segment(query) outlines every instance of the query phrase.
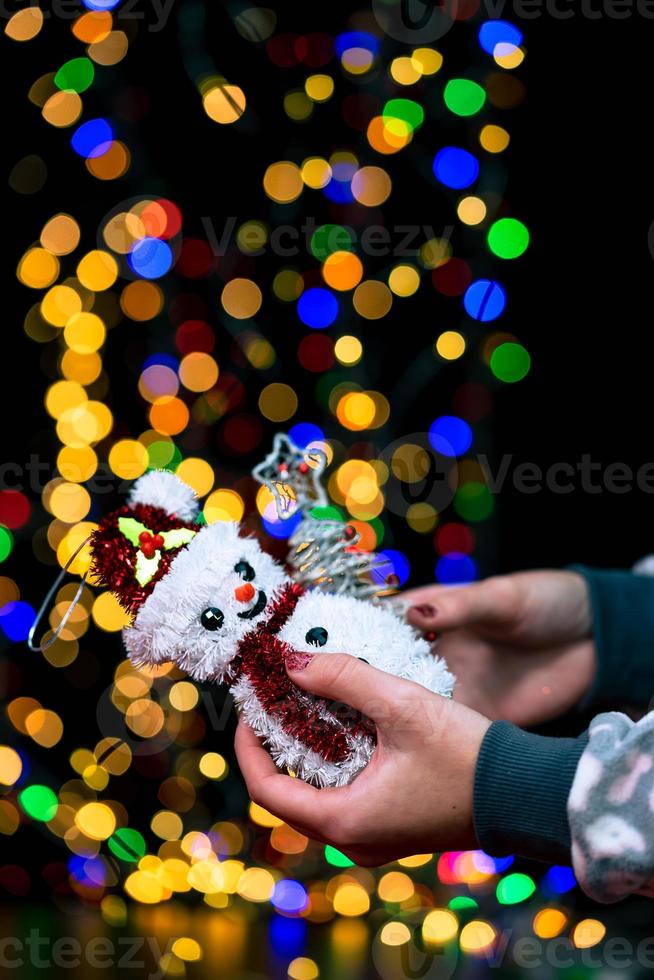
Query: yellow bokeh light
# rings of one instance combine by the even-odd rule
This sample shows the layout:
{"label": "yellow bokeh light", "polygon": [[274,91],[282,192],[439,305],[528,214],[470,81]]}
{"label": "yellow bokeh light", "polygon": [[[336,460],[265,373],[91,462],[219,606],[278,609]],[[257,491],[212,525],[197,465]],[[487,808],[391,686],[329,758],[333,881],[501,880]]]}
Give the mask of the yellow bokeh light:
{"label": "yellow bokeh light", "polygon": [[230,521],[239,522],[243,516],[244,510],[244,501],[237,492],[229,489],[221,488],[210,494],[205,503],[203,511],[207,524],[212,524],[221,521]]}
{"label": "yellow bokeh light", "polygon": [[64,327],[66,323],[73,315],[82,311],[82,301],[80,296],[71,286],[57,285],[50,288],[43,298],[40,308],[43,318],[53,326]]}
{"label": "yellow bokeh light", "polygon": [[447,263],[450,259],[452,255],[452,245],[448,239],[441,239],[435,238],[429,240],[422,245],[420,249],[420,260],[425,267],[431,269],[439,268]]}
{"label": "yellow bokeh light", "polygon": [[82,258],[77,267],[77,275],[82,285],[93,291],[103,291],[111,287],[115,282],[118,276],[118,265],[114,257],[108,252],[101,250],[93,250]]}
{"label": "yellow bokeh light", "polygon": [[316,74],[309,77],[305,82],[305,90],[308,96],[315,102],[323,102],[328,100],[334,92],[334,81],[330,76],[323,74]]}
{"label": "yellow bokeh light", "polygon": [[64,329],[64,339],[72,351],[81,354],[88,354],[96,352],[104,343],[106,335],[105,323],[95,314],[87,312],[80,312],[73,315],[66,323]]}
{"label": "yellow bokeh light", "polygon": [[394,59],[391,63],[389,71],[394,80],[399,84],[407,86],[413,85],[420,80],[422,73],[422,66],[420,60],[412,57],[402,56]]}
{"label": "yellow bokeh light", "polygon": [[41,289],[53,285],[59,274],[59,262],[56,256],[44,248],[35,247],[28,250],[21,259],[17,271],[17,277],[22,284],[30,288]]}
{"label": "yellow bokeh light", "polygon": [[398,265],[389,273],[388,283],[391,290],[395,295],[402,297],[407,297],[412,295],[418,290],[420,283],[420,276],[417,270],[413,266],[407,265]]}
{"label": "yellow bokeh light", "polygon": [[183,824],[179,815],[171,811],[163,810],[155,814],[152,819],[150,825],[153,832],[159,837],[164,840],[179,840],[183,832]]}
{"label": "yellow bokeh light", "polygon": [[65,446],[59,452],[57,459],[57,468],[62,477],[68,482],[81,483],[86,482],[96,472],[98,464],[97,453],[89,446],[77,448]]}
{"label": "yellow bokeh light", "polygon": [[316,980],[319,976],[319,969],[315,961],[306,957],[297,957],[290,962],[287,969],[289,980]]}
{"label": "yellow bokeh light", "polygon": [[343,426],[354,431],[363,430],[371,426],[375,416],[375,402],[366,392],[351,392],[344,395],[340,400],[337,407],[336,414],[339,421]]}
{"label": "yellow bokeh light", "polygon": [[201,947],[197,941],[189,937],[180,937],[172,944],[172,953],[181,959],[187,961],[197,961],[201,959],[202,955]]}
{"label": "yellow bokeh light", "polygon": [[434,909],[428,913],[423,922],[422,927],[422,938],[428,944],[440,944],[445,943],[451,940],[457,935],[459,926],[457,918],[451,911],[444,909]]}
{"label": "yellow bokeh light", "polygon": [[3,744],[0,748],[0,783],[9,786],[13,785],[19,778],[22,772],[22,762],[18,753],[12,748]]}
{"label": "yellow bokeh light", "polygon": [[187,427],[189,420],[189,409],[180,398],[167,396],[157,399],[151,407],[149,414],[150,423],[154,429],[165,435],[177,435]]}
{"label": "yellow bokeh light", "polygon": [[412,52],[412,60],[416,63],[420,70],[422,75],[432,75],[437,73],[440,69],[443,63],[443,57],[439,52],[431,48],[425,47],[419,47]]}
{"label": "yellow bokeh light", "polygon": [[546,939],[553,938],[559,935],[566,925],[568,920],[566,915],[558,909],[554,908],[543,908],[535,915],[533,923],[533,928],[536,935],[541,938]]}
{"label": "yellow bokeh light", "polygon": [[182,383],[188,390],[196,392],[207,391],[215,385],[218,379],[219,373],[218,365],[215,360],[210,354],[196,351],[183,356],[179,366],[179,376]]}
{"label": "yellow bokeh light", "polygon": [[368,895],[364,888],[359,884],[354,882],[346,882],[338,887],[334,895],[333,904],[334,910],[341,915],[348,917],[354,917],[363,915],[367,913],[370,907],[370,900]]}
{"label": "yellow bokeh light", "polygon": [[282,826],[283,821],[269,812],[264,808],[253,802],[249,803],[249,815],[251,820],[260,826],[270,828]]}
{"label": "yellow bokeh light", "polygon": [[30,6],[25,9],[15,12],[6,23],[4,33],[11,39],[18,42],[24,42],[33,39],[41,31],[44,21],[43,11],[37,6]]}
{"label": "yellow bokeh light", "polygon": [[126,285],[121,295],[120,302],[123,312],[133,320],[140,322],[148,321],[158,315],[163,307],[163,296],[160,288],[157,284],[143,280],[137,280]]}
{"label": "yellow bokeh light", "polygon": [[360,259],[354,253],[346,251],[337,251],[329,255],[323,264],[322,273],[325,282],[333,288],[340,291],[347,291],[357,286],[363,276],[363,266]]}
{"label": "yellow bokeh light", "polygon": [[197,704],[199,700],[199,693],[195,685],[187,681],[180,681],[173,685],[169,692],[169,700],[171,705],[179,711],[187,711],[193,709]]}
{"label": "yellow bokeh light", "polygon": [[124,888],[127,894],[136,901],[145,904],[157,904],[172,894],[165,887],[153,871],[144,871],[139,869],[131,874],[125,881]]}
{"label": "yellow bokeh light", "polygon": [[519,47],[509,42],[501,42],[495,45],[493,53],[494,59],[499,66],[507,70],[515,69],[521,65],[525,57],[525,51]]}
{"label": "yellow bokeh light", "polygon": [[206,91],[203,98],[203,105],[206,113],[214,121],[221,124],[231,124],[240,119],[246,109],[247,100],[243,91],[239,86],[228,84],[220,84]]}
{"label": "yellow bokeh light", "polygon": [[36,743],[46,748],[50,748],[57,744],[62,738],[64,729],[61,719],[55,712],[39,708],[29,714],[25,721],[26,732]]}
{"label": "yellow bokeh light", "polygon": [[483,127],[479,137],[482,148],[491,153],[499,153],[503,151],[508,147],[510,140],[510,135],[503,127],[490,124]]}
{"label": "yellow bokeh light", "polygon": [[590,948],[600,943],[606,934],[606,926],[597,919],[588,918],[581,921],[576,925],[572,934],[572,940],[575,946],[580,949]]}
{"label": "yellow bokeh light", "polygon": [[67,523],[74,523],[80,521],[88,514],[91,504],[91,499],[87,490],[82,486],[76,483],[70,483],[62,481],[53,489],[48,502],[49,508],[54,516]]}
{"label": "yellow bokeh light", "polygon": [[199,769],[202,774],[210,779],[219,780],[227,774],[228,769],[228,765],[223,756],[215,752],[207,752],[201,758],[199,764]]}
{"label": "yellow bokeh light", "polygon": [[263,183],[264,189],[269,198],[279,203],[289,203],[297,199],[300,195],[304,186],[301,172],[297,165],[289,161],[280,161],[269,166],[264,174]]}
{"label": "yellow bokeh light", "polygon": [[64,352],[61,362],[61,372],[65,379],[76,381],[83,385],[90,385],[98,378],[102,370],[102,360],[96,351],[89,354],[81,354],[69,349]]}
{"label": "yellow bokeh light", "polygon": [[459,203],[457,209],[458,216],[463,223],[470,226],[476,225],[482,222],[485,218],[487,213],[487,209],[486,205],[482,199],[475,196],[469,196],[462,199]]}
{"label": "yellow bokeh light", "polygon": [[49,124],[57,128],[66,128],[73,125],[79,118],[82,112],[83,106],[80,96],[72,90],[66,90],[56,92],[47,99],[42,109],[42,116]]}
{"label": "yellow bokeh light", "polygon": [[110,807],[100,802],[91,802],[83,805],[77,812],[75,816],[75,824],[85,835],[93,840],[106,840],[113,834],[116,827],[116,817]]}
{"label": "yellow bokeh light", "polygon": [[462,928],[459,940],[460,946],[463,951],[472,955],[479,955],[484,956],[492,947],[496,938],[496,932],[494,928],[490,923],[483,920],[471,920]]}
{"label": "yellow bokeh light", "polygon": [[403,902],[412,897],[415,891],[413,883],[409,876],[402,872],[389,872],[380,879],[378,886],[378,895],[384,902],[399,903]]}
{"label": "yellow bokeh light", "polygon": [[399,946],[404,944],[411,939],[411,933],[407,925],[401,922],[393,921],[385,924],[380,934],[380,940],[384,945],[391,946]]}
{"label": "yellow bokeh light", "polygon": [[61,540],[57,547],[57,560],[62,568],[69,561],[80,546],[84,545],[77,556],[69,567],[70,574],[83,574],[90,567],[91,556],[87,539],[92,532],[96,529],[97,525],[91,522],[81,522],[72,527]]}
{"label": "yellow bokeh light", "polygon": [[320,189],[326,186],[332,178],[332,169],[330,165],[324,158],[318,157],[310,157],[303,162],[301,170],[301,176],[305,185],[313,189]]}
{"label": "yellow bokeh light", "polygon": [[272,421],[278,422],[285,421],[294,415],[298,407],[298,399],[294,390],[288,385],[281,383],[271,383],[264,388],[260,394],[258,403],[261,414]]}
{"label": "yellow bokeh light", "polygon": [[367,139],[373,149],[385,155],[395,154],[408,145],[413,137],[413,128],[401,119],[386,119],[381,116],[376,116],[370,122],[367,129]]}
{"label": "yellow bokeh light", "polygon": [[72,216],[63,212],[52,217],[44,226],[41,233],[40,240],[43,247],[55,255],[65,255],[71,253],[80,242],[80,227]]}
{"label": "yellow bokeh light", "polygon": [[337,359],[341,364],[348,366],[356,365],[360,361],[363,354],[363,348],[360,340],[354,336],[348,335],[344,335],[336,341],[334,348],[334,352]]}
{"label": "yellow bokeh light", "polygon": [[367,319],[378,319],[384,317],[389,311],[392,305],[392,294],[387,285],[379,280],[366,280],[358,285],[353,295],[353,306],[359,315]]}
{"label": "yellow bokeh light", "polygon": [[257,903],[269,901],[273,892],[275,881],[271,873],[265,869],[253,867],[245,870],[240,877],[237,886],[237,891],[240,896],[248,901]]}
{"label": "yellow bokeh light", "polygon": [[419,533],[426,534],[433,530],[438,521],[438,513],[431,505],[425,502],[420,502],[409,505],[407,509],[406,516],[406,520],[411,529]]}
{"label": "yellow bokeh light", "polygon": [[186,483],[193,488],[198,497],[205,497],[211,490],[215,481],[215,477],[214,470],[208,462],[202,459],[193,457],[189,457],[181,462],[176,470],[176,475]]}
{"label": "yellow bokeh light", "polygon": [[140,441],[129,439],[124,439],[114,443],[109,453],[108,461],[111,469],[116,475],[124,479],[132,480],[137,478],[145,472],[149,464],[149,458],[147,450]]}
{"label": "yellow bokeh light", "polygon": [[92,608],[92,615],[95,622],[98,627],[107,632],[118,632],[131,623],[131,616],[119,603],[115,595],[111,592],[106,591],[97,596]]}
{"label": "yellow bokeh light", "polygon": [[390,176],[384,169],[374,166],[365,166],[358,170],[353,177],[351,187],[352,193],[357,202],[368,207],[377,207],[386,201],[390,195],[392,188],[392,182]]}
{"label": "yellow bokeh light", "polygon": [[228,314],[237,319],[247,319],[256,315],[262,304],[262,296],[261,289],[254,281],[243,278],[236,278],[231,280],[225,285],[221,297],[222,306]]}
{"label": "yellow bokeh light", "polygon": [[462,356],[466,348],[466,342],[464,337],[457,331],[445,331],[438,337],[435,347],[439,356],[446,360],[455,360]]}

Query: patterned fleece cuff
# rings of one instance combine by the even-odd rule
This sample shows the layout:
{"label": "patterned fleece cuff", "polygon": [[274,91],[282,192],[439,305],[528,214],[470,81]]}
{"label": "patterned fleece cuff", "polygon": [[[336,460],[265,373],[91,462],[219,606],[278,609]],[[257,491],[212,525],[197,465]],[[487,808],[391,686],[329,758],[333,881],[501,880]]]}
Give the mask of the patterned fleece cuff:
{"label": "patterned fleece cuff", "polygon": [[526,732],[507,722],[497,721],[490,726],[482,743],[476,767],[473,803],[473,818],[478,841],[483,850],[494,856],[514,854],[554,863],[570,863],[570,833],[566,811],[568,797],[578,763],[587,742],[586,733],[577,739],[544,737]]}

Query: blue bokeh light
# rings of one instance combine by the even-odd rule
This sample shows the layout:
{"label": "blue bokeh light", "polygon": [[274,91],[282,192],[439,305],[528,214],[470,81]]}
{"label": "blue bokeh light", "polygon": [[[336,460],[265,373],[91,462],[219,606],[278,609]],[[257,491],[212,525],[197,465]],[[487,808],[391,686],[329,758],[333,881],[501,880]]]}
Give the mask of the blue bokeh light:
{"label": "blue bokeh light", "polygon": [[339,59],[347,51],[356,48],[363,48],[375,54],[378,52],[380,45],[379,39],[372,34],[362,31],[350,31],[339,35],[336,39],[335,44],[335,49]]}
{"label": "blue bokeh light", "polygon": [[85,7],[93,11],[104,11],[111,10],[118,6],[121,0],[82,0]]}
{"label": "blue bokeh light", "polygon": [[308,929],[306,921],[302,919],[291,919],[273,913],[269,923],[269,936],[270,944],[275,954],[284,957],[287,961],[301,955],[305,948]]}
{"label": "blue bokeh light", "polygon": [[467,151],[456,147],[444,147],[436,155],[433,162],[433,172],[439,182],[452,189],[463,189],[469,187],[479,177],[479,163],[476,157]]}
{"label": "blue bokeh light", "polygon": [[472,444],[472,431],[467,422],[456,416],[441,416],[434,421],[430,427],[429,438],[432,447],[440,454],[449,457],[456,457],[465,454]]}
{"label": "blue bokeh light", "polygon": [[324,441],[325,437],[324,432],[316,425],[312,423],[303,422],[299,422],[290,427],[288,434],[290,438],[299,448],[304,449],[311,443]]}
{"label": "blue bokeh light", "polygon": [[319,287],[306,290],[299,298],[297,304],[298,316],[304,324],[314,329],[324,329],[334,323],[338,314],[339,308],[337,299],[329,290]]}
{"label": "blue bokeh light", "polygon": [[473,559],[466,555],[455,551],[441,557],[436,564],[435,572],[437,580],[444,584],[464,584],[475,581],[478,577],[476,565]]}
{"label": "blue bokeh light", "polygon": [[27,603],[19,600],[7,603],[0,610],[0,627],[7,638],[14,642],[21,642],[26,640],[36,617],[36,611]]}
{"label": "blue bokeh light", "polygon": [[143,364],[142,371],[153,366],[165,366],[177,373],[179,369],[180,361],[178,358],[173,355],[163,352],[159,352],[146,358]]}
{"label": "blue bokeh light", "polygon": [[276,883],[273,892],[271,899],[271,904],[279,911],[291,914],[298,914],[305,910],[308,906],[308,895],[303,885],[299,882],[292,879],[282,879]]}
{"label": "blue bokeh light", "polygon": [[275,520],[271,520],[265,516],[262,517],[262,523],[265,530],[270,536],[281,540],[289,538],[297,528],[302,519],[302,512],[299,510],[290,517],[284,520],[279,519]]}
{"label": "blue bokeh light", "polygon": [[83,158],[90,159],[97,158],[107,152],[113,140],[113,131],[109,123],[104,118],[95,118],[80,125],[71,137],[71,144],[74,151]]}
{"label": "blue bokeh light", "polygon": [[559,866],[555,865],[550,868],[543,878],[541,883],[551,894],[562,894],[571,890],[576,886],[577,882],[572,868],[567,866]]}
{"label": "blue bokeh light", "polygon": [[494,320],[502,314],[506,305],[506,294],[504,289],[498,282],[486,279],[480,279],[472,283],[468,288],[464,296],[464,307],[469,316],[481,322],[488,322]]}
{"label": "blue bokeh light", "polygon": [[411,567],[408,559],[402,552],[392,549],[387,549],[377,553],[381,561],[374,568],[371,574],[374,581],[381,583],[385,583],[390,575],[395,576],[398,580],[398,585],[403,586],[410,576]]}
{"label": "blue bokeh light", "polygon": [[479,32],[479,41],[482,48],[488,53],[493,55],[498,44],[505,44],[517,47],[522,43],[523,35],[519,28],[509,22],[502,20],[491,20],[481,25]]}
{"label": "blue bokeh light", "polygon": [[160,239],[152,237],[145,237],[136,243],[128,257],[130,268],[139,276],[146,279],[156,279],[165,275],[171,268],[173,261],[173,254],[169,245]]}

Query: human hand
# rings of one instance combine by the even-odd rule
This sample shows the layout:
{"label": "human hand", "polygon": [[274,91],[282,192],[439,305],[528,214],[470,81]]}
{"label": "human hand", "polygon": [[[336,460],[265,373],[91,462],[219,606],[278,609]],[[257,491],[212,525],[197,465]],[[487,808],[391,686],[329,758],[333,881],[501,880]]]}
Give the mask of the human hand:
{"label": "human hand", "polygon": [[402,599],[412,604],[406,617],[413,625],[426,632],[433,631],[439,635],[437,650],[457,678],[454,698],[492,719],[502,719],[524,726],[535,725],[559,716],[576,705],[591,687],[596,669],[595,647],[591,636],[592,622],[587,586],[582,576],[570,571],[534,571],[492,578],[480,583],[462,587],[428,586],[403,594]]}
{"label": "human hand", "polygon": [[475,767],[481,743],[490,722],[463,705],[432,693],[425,688],[372,667],[349,655],[318,654],[302,669],[293,671],[287,663],[287,673],[297,686],[332,701],[344,702],[366,715],[377,727],[377,746],[367,767],[348,787],[319,789],[280,772],[253,732],[241,719],[236,734],[236,754],[252,799],[308,837],[334,845],[358,865],[376,866],[407,855],[449,849],[468,849],[477,847],[472,820],[472,802]]}

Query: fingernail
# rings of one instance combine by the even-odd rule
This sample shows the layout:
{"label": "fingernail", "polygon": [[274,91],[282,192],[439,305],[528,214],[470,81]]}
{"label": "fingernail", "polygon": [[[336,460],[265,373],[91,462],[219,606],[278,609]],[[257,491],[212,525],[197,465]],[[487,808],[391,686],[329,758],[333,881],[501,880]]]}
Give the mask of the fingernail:
{"label": "fingernail", "polygon": [[438,610],[432,604],[425,603],[413,607],[414,611],[424,618],[432,618],[436,615]]}
{"label": "fingernail", "polygon": [[312,660],[314,655],[310,654],[292,652],[287,655],[285,659],[286,668],[293,671],[299,671],[305,669]]}

